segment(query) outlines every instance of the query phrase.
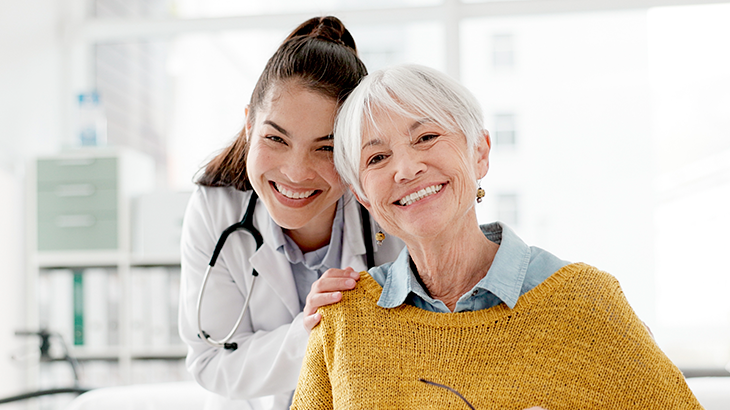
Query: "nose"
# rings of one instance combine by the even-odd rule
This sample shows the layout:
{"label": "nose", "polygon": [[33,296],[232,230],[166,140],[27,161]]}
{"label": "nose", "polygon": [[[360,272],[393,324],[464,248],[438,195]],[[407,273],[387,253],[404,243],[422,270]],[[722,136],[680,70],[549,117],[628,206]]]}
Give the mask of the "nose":
{"label": "nose", "polygon": [[315,179],[317,174],[315,167],[315,163],[308,153],[301,152],[299,153],[294,153],[285,159],[284,163],[281,167],[281,172],[292,182],[299,183]]}
{"label": "nose", "polygon": [[401,183],[410,181],[416,178],[426,170],[426,165],[421,159],[417,151],[411,150],[407,150],[403,152],[393,153],[395,170],[394,178],[396,183]]}

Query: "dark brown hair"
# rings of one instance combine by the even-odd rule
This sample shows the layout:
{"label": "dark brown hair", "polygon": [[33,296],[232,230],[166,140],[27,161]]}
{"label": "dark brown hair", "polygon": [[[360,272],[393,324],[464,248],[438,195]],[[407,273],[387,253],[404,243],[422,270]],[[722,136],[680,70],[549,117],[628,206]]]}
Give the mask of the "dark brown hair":
{"label": "dark brown hair", "polygon": [[[254,89],[249,106],[248,121],[254,123],[255,115],[265,101],[266,96],[272,85],[286,81],[292,80],[309,90],[319,93],[336,101],[341,104],[367,73],[365,66],[358,57],[354,39],[341,21],[334,16],[312,18],[303,23],[292,32],[269,60]],[[232,186],[240,190],[252,189],[246,175],[246,157],[248,148],[245,124],[234,142],[209,162],[195,183],[205,186]]]}

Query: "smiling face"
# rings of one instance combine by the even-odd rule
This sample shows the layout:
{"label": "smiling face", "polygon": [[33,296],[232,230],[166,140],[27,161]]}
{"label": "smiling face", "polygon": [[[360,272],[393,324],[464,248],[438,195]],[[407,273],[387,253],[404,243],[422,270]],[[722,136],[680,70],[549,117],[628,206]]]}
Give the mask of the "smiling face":
{"label": "smiling face", "polygon": [[375,110],[373,120],[377,127],[370,125],[364,127],[359,175],[363,192],[367,199],[363,201],[384,229],[408,243],[419,238],[435,238],[447,231],[457,232],[462,224],[473,224],[475,220],[474,206],[477,180],[485,175],[488,168],[489,138],[487,132],[474,149],[469,150],[465,135],[459,131],[451,131],[428,118],[422,118]]}
{"label": "smiling face", "polygon": [[337,106],[335,101],[320,94],[306,89],[294,82],[288,82],[271,88],[264,104],[255,114],[254,123],[248,123],[249,147],[247,158],[247,175],[253,187],[266,206],[274,221],[283,228],[294,231],[309,227],[329,233],[334,215],[337,200],[343,195],[345,189],[334,168],[332,156],[333,142],[332,136],[335,113]]}

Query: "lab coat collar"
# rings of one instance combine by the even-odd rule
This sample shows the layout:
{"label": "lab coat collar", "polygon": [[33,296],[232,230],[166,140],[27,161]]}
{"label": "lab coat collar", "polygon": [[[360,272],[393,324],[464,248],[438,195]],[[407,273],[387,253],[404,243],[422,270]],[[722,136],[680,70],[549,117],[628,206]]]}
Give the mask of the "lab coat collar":
{"label": "lab coat collar", "polygon": [[[342,261],[341,268],[351,267],[356,271],[362,271],[367,269],[365,260],[366,250],[363,233],[359,203],[348,190],[344,195],[343,200],[345,205],[344,210],[343,242],[341,260]],[[377,247],[373,243],[373,250]],[[371,227],[371,233],[374,228]]]}
{"label": "lab coat collar", "polygon": [[278,296],[290,312],[294,318],[300,311],[299,300],[293,276],[290,265],[286,257],[278,252],[272,247],[275,242],[275,240],[271,234],[272,230],[269,224],[274,223],[269,214],[263,202],[259,198],[257,204],[254,214],[254,225],[260,232],[264,241],[263,245],[251,256],[249,260],[251,264],[259,273],[259,278],[267,282],[270,287]]}
{"label": "lab coat collar", "polygon": [[[299,300],[290,264],[284,255],[276,251],[273,247],[276,242],[270,224],[274,223],[262,201],[258,199],[254,215],[254,224],[261,233],[265,243],[249,258],[251,264],[259,273],[259,277],[265,280],[282,301],[294,317],[300,312]],[[351,193],[347,192],[344,197],[344,218],[343,239],[341,259],[341,268],[350,267],[357,271],[367,270],[364,256],[366,251],[362,232],[360,210],[359,204]]]}

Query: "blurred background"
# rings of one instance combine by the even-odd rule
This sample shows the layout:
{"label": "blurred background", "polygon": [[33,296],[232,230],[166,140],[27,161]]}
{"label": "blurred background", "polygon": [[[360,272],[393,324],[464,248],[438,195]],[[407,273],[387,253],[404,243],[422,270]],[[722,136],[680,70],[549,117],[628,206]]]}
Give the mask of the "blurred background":
{"label": "blurred background", "polygon": [[[348,26],[370,71],[400,63],[417,63],[443,70],[466,85],[480,100],[493,143],[490,173],[481,183],[488,195],[478,207],[480,221],[506,221],[529,244],[544,248],[564,259],[586,262],[616,275],[631,305],[653,332],[660,347],[689,376],[730,376],[730,250],[730,2],[704,0],[316,0],[4,0],[0,1],[0,357],[0,398],[22,391],[74,385],[74,366],[81,384],[91,387],[188,380],[176,327],[180,222],[196,171],[235,137],[244,122],[244,109],[265,62],[291,29],[313,15],[336,14]],[[58,397],[13,404],[5,408],[62,408]]]}

